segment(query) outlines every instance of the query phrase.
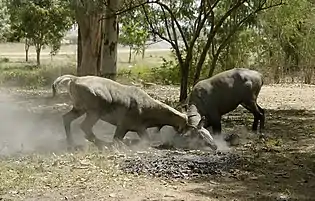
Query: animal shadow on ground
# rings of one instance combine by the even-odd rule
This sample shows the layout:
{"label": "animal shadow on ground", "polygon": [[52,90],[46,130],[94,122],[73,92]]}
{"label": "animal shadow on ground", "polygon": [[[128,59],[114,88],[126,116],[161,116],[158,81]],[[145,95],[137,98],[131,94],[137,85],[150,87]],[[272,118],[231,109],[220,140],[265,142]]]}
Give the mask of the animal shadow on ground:
{"label": "animal shadow on ground", "polygon": [[[202,179],[193,180],[192,182],[203,183],[203,188],[199,187],[188,191],[211,198],[217,197],[220,200],[228,200],[232,197],[236,200],[297,200],[301,201],[305,200],[315,200],[315,136],[314,127],[315,111],[299,110],[266,110],[266,125],[265,129],[266,139],[262,140],[257,138],[237,147],[236,150],[241,156],[241,161],[240,165],[230,172],[228,177],[215,178],[213,183]],[[250,113],[237,110],[230,115],[242,119],[247,119],[242,121],[249,129],[253,120]],[[223,120],[223,127],[231,128],[230,119]],[[240,122],[232,122],[232,127]]]}

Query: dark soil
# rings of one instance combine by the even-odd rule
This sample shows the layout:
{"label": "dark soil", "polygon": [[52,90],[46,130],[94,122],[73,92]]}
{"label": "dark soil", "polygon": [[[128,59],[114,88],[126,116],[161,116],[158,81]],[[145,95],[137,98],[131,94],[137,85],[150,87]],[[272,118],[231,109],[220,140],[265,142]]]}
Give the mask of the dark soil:
{"label": "dark soil", "polygon": [[240,161],[240,157],[236,154],[228,153],[223,153],[219,152],[215,154],[214,153],[195,151],[155,151],[153,152],[146,152],[138,153],[131,155],[124,159],[121,165],[121,169],[128,173],[137,174],[147,174],[151,176],[160,177],[171,179],[176,178],[187,179],[204,177],[216,175],[217,176],[223,176],[228,173],[234,168],[238,167]]}
{"label": "dark soil", "polygon": [[[180,200],[288,200],[315,200],[315,98],[315,86],[303,85],[276,85],[272,86],[263,86],[258,102],[266,111],[265,139],[261,139],[254,133],[249,131],[254,117],[245,110],[240,108],[223,117],[223,132],[228,133],[234,133],[240,136],[240,144],[217,153],[210,151],[189,150],[176,147],[139,147],[127,152],[113,153],[94,153],[92,145],[84,141],[83,134],[79,127],[80,119],[72,124],[72,128],[77,137],[77,143],[86,145],[87,150],[77,153],[67,153],[65,146],[65,136],[61,117],[70,107],[67,95],[62,94],[55,99],[51,99],[51,92],[43,90],[24,90],[16,89],[1,91],[0,102],[1,135],[0,154],[5,155],[20,153],[27,154],[40,154],[33,157],[27,157],[20,160],[3,158],[0,162],[0,200],[44,200],[126,200],[131,201],[146,200],[150,201],[157,200],[171,201]],[[178,89],[173,87],[160,88],[157,86],[147,90],[159,96],[161,100],[166,100],[170,97],[178,97]],[[94,128],[95,134],[106,141],[111,141],[114,128],[100,121]],[[160,135],[152,134],[158,139],[169,132],[165,131]],[[126,136],[131,139],[136,137],[131,133]],[[109,161],[108,154],[115,159]],[[113,166],[111,170],[103,164]]]}

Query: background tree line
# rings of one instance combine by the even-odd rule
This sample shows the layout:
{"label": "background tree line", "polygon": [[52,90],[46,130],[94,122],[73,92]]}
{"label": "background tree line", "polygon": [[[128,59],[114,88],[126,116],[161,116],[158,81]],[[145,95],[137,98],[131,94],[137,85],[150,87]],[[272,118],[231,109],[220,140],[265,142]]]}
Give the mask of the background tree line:
{"label": "background tree line", "polygon": [[34,45],[36,49],[38,66],[40,63],[40,52],[43,47],[50,46],[52,54],[56,54],[60,48],[62,38],[72,25],[78,24],[78,44],[77,75],[97,75],[115,79],[117,72],[117,43],[128,46],[130,50],[129,61],[132,62],[132,54],[144,54],[147,47],[151,42],[163,40],[171,45],[173,59],[165,60],[161,67],[152,71],[158,76],[163,76],[173,83],[181,85],[180,100],[185,100],[190,87],[199,80],[209,77],[218,72],[237,67],[244,67],[256,69],[262,72],[274,82],[279,83],[290,77],[292,81],[298,80],[307,83],[311,83],[314,72],[313,59],[315,43],[314,21],[314,1],[308,0],[204,0],[197,1],[190,0],[66,0],[0,0],[0,41],[25,41],[26,61],[29,46]]}

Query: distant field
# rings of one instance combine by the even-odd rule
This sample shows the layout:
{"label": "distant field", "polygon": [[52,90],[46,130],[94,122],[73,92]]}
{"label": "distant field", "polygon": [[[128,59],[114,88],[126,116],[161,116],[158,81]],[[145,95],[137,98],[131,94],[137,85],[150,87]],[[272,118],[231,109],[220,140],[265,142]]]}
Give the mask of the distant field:
{"label": "distant field", "polygon": [[[126,67],[135,65],[139,65],[151,67],[158,66],[163,62],[162,58],[166,58],[166,59],[170,58],[170,53],[169,49],[155,46],[154,48],[147,48],[145,56],[143,60],[140,55],[132,56],[132,63],[130,64],[128,63],[129,49],[126,47],[119,47],[118,52],[118,67]],[[62,46],[59,52],[56,56],[52,58],[49,54],[51,48],[44,48],[41,53],[41,58],[42,64],[45,64],[53,62],[63,63],[74,62],[76,61],[77,47],[76,45],[62,45]],[[15,62],[22,62],[25,60],[24,43],[0,43],[0,58],[6,58],[10,60],[8,61]],[[34,47],[30,47],[29,54],[29,59],[32,63],[36,61],[36,52]]]}

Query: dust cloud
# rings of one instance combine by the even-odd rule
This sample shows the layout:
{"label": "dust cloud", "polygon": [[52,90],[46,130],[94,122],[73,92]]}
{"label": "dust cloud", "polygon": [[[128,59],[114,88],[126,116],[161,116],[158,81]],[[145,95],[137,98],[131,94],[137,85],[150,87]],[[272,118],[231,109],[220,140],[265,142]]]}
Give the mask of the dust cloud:
{"label": "dust cloud", "polygon": [[[163,144],[168,144],[172,145],[177,148],[202,149],[200,150],[211,150],[211,148],[210,148],[204,144],[203,140],[197,137],[195,138],[185,138],[178,135],[172,127],[168,126],[164,126],[159,133],[155,133],[155,135],[154,136],[152,132],[151,135],[152,140],[155,137],[154,141],[157,141]],[[226,152],[228,152],[232,150],[227,141],[225,140],[226,134],[222,133],[221,135],[212,135],[216,144],[218,148],[217,151]]]}
{"label": "dust cloud", "polygon": [[[59,102],[45,102],[45,96],[35,99],[31,96],[23,97],[12,95],[1,90],[0,93],[0,156],[24,153],[41,153],[52,152],[56,153],[66,151],[66,140],[64,128],[62,122],[62,115],[68,111],[68,109],[61,112],[52,107]],[[200,149],[200,145],[197,139],[195,140],[191,139],[188,141],[179,136],[171,126],[165,126],[158,132],[153,128],[148,130],[151,142],[140,142],[139,136],[133,132],[128,132],[124,141],[135,145],[130,147],[135,151],[146,150],[150,145],[153,146],[163,143],[170,144],[178,148]],[[93,128],[94,133],[99,138],[107,142],[111,142],[116,127],[100,120]],[[83,133],[80,128],[80,124],[85,116],[84,115],[71,123],[71,130],[74,136],[75,144],[85,147],[89,145],[85,139]],[[230,148],[222,136],[216,136],[215,141],[220,151],[226,151]]]}
{"label": "dust cloud", "polygon": [[34,113],[28,110],[28,99],[19,98],[1,91],[0,96],[0,155],[8,155],[38,151],[56,151],[64,149],[65,145],[63,141],[64,136],[60,122],[60,116],[56,115],[48,118],[47,115],[40,113]]}
{"label": "dust cloud", "polygon": [[228,144],[228,142],[223,138],[225,138],[225,134],[223,133],[219,134],[221,135],[213,135],[214,140],[216,145],[217,145],[218,149],[217,149],[218,151],[227,152],[231,150],[231,149]]}

